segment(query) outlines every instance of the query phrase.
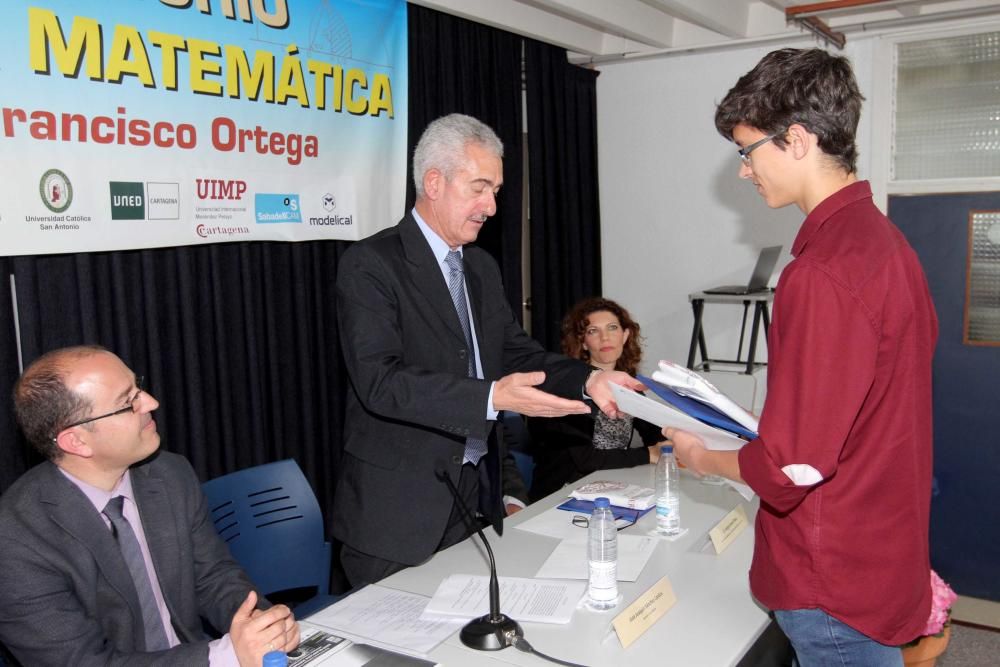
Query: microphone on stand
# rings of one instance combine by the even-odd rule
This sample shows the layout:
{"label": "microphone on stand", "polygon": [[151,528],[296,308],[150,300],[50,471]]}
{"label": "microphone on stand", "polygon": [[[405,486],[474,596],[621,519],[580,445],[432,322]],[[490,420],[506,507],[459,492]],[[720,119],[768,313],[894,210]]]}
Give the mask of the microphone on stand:
{"label": "microphone on stand", "polygon": [[460,632],[460,639],[464,645],[477,650],[500,650],[515,644],[519,638],[523,637],[523,630],[517,622],[500,612],[500,593],[494,556],[489,543],[468,507],[462,498],[446,470],[440,468],[436,474],[439,479],[445,482],[461,511],[463,517],[469,527],[477,532],[484,545],[489,556],[491,573],[489,593],[490,613],[470,621]]}

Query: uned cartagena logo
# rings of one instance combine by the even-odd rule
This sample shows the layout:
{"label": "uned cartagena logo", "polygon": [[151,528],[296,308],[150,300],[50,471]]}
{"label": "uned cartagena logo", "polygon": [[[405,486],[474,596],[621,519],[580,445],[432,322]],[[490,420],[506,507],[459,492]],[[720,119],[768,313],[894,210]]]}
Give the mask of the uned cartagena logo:
{"label": "uned cartagena logo", "polygon": [[72,203],[73,191],[71,182],[63,172],[57,169],[50,169],[43,174],[40,181],[39,188],[40,197],[47,208],[54,213],[61,213],[68,209]]}
{"label": "uned cartagena logo", "polygon": [[110,182],[111,216],[113,220],[144,220],[146,216],[144,186],[143,182]]}

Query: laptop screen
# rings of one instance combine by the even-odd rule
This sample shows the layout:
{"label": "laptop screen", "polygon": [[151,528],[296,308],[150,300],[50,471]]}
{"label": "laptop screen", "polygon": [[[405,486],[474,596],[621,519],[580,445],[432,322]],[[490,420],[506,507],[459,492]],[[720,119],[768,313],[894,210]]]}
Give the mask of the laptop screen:
{"label": "laptop screen", "polygon": [[758,291],[767,288],[769,282],[773,274],[776,264],[781,252],[782,246],[778,245],[764,248],[761,251],[747,287],[751,291]]}

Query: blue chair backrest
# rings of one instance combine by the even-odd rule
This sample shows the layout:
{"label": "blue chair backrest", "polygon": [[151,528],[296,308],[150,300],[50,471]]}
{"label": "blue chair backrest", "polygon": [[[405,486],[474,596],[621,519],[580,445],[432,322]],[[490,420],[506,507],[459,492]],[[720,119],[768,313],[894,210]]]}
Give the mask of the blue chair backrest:
{"label": "blue chair backrest", "polygon": [[324,524],[319,505],[308,481],[295,461],[290,459],[242,470],[205,482],[202,487],[208,500],[209,513],[218,533],[228,545],[232,554],[261,592],[265,595],[285,590],[315,586],[319,595],[329,594],[331,558],[331,545],[325,541]]}

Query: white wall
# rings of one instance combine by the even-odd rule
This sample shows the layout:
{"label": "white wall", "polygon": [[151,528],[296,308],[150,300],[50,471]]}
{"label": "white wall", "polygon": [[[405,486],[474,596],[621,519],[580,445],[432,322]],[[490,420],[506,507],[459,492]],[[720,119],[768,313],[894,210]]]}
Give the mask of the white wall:
{"label": "white wall", "polygon": [[[749,182],[739,180],[736,147],[716,133],[713,119],[716,104],[742,74],[750,70],[762,56],[779,46],[768,45],[730,51],[678,56],[602,65],[597,83],[600,187],[604,294],[626,306],[640,325],[646,341],[643,369],[649,371],[661,357],[685,363],[693,321],[687,294],[715,285],[747,282],[760,247],[778,244],[785,246],[779,269],[791,260],[789,250],[804,216],[798,209],[769,210]],[[868,99],[859,130],[860,176],[868,178],[873,40],[852,39],[844,53],[853,61],[860,87]],[[704,316],[709,355],[720,357],[734,357],[742,309],[736,306],[708,305]],[[810,39],[781,46],[811,47]],[[757,358],[766,358],[761,344]]]}

